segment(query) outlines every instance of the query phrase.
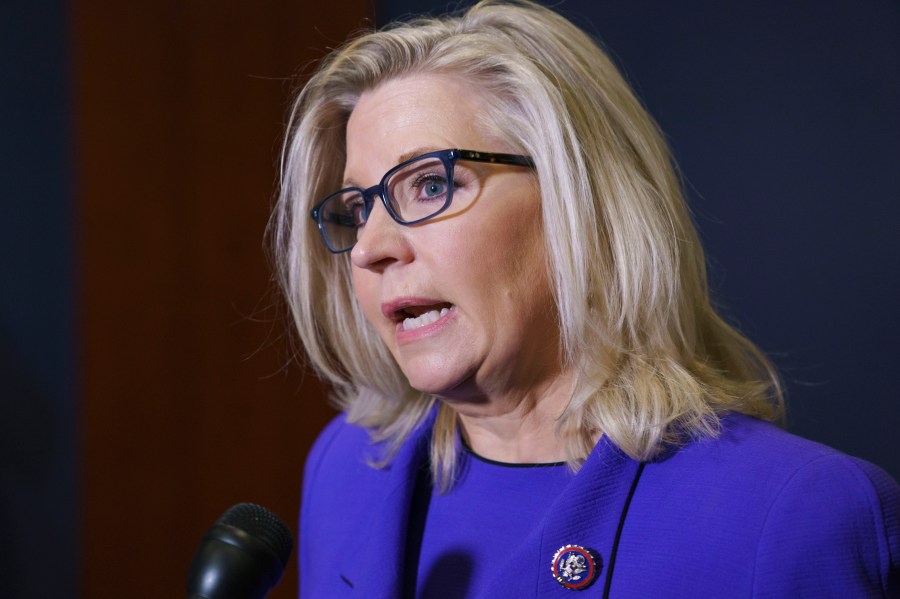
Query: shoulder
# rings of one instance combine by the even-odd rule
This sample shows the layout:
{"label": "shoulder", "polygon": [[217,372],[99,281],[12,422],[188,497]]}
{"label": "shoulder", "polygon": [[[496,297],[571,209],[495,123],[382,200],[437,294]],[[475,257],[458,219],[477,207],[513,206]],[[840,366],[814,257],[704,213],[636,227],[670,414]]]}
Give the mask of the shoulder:
{"label": "shoulder", "polygon": [[302,510],[306,511],[317,503],[329,503],[341,497],[352,496],[352,490],[363,488],[378,471],[371,465],[375,460],[377,446],[373,444],[368,430],[348,422],[346,415],[342,413],[335,417],[323,430],[314,443],[306,459],[303,476]]}
{"label": "shoulder", "polygon": [[[892,589],[900,567],[900,486],[880,468],[818,443],[792,435],[768,423],[741,415],[728,415],[723,421],[718,437],[694,441],[659,462],[648,464],[638,487],[637,504],[648,508],[655,504],[663,527],[672,527],[677,538],[680,528],[671,522],[689,523],[690,535],[684,535],[685,546],[707,536],[712,553],[726,552],[735,563],[752,564],[747,582],[759,596],[810,596],[810,589],[831,589],[825,595],[843,590],[846,597]],[[640,501],[641,487],[648,494]]]}
{"label": "shoulder", "polygon": [[869,489],[876,492],[887,491],[897,485],[883,470],[863,460],[849,456],[833,448],[792,434],[770,423],[740,414],[730,414],[722,418],[720,432],[716,437],[696,440],[677,450],[663,462],[670,461],[677,466],[689,466],[700,476],[728,477],[729,472],[732,476],[753,479],[753,488],[760,488],[772,493],[779,493],[795,477],[827,470],[830,487],[836,490],[840,488]]}
{"label": "shoulder", "polygon": [[340,461],[360,455],[364,452],[364,448],[369,445],[369,435],[365,429],[348,423],[346,414],[340,413],[321,432],[314,443],[307,457],[304,472],[304,487],[317,478],[324,464],[328,462]]}
{"label": "shoulder", "polygon": [[372,447],[369,432],[348,422],[345,414],[340,414],[323,429],[308,454],[304,468],[299,527],[298,564],[304,574],[301,578],[301,596],[309,596],[316,584],[321,568],[316,568],[315,561],[321,559],[337,559],[334,548],[345,546],[345,539],[352,538],[361,527],[366,513],[363,497],[371,486],[371,475],[378,473],[366,461],[368,450]]}
{"label": "shoulder", "polygon": [[730,505],[745,503],[740,509],[763,518],[772,506],[796,494],[807,494],[805,490],[815,488],[816,493],[805,500],[832,503],[844,501],[896,509],[898,484],[886,473],[875,465],[847,455],[825,445],[793,435],[771,424],[741,414],[730,414],[722,419],[720,433],[714,437],[697,439],[647,465],[639,485],[647,490],[676,489],[675,495],[728,511]]}
{"label": "shoulder", "polygon": [[723,419],[721,433],[718,437],[695,442],[673,457],[673,463],[681,459],[712,485],[717,480],[735,490],[745,489],[765,511],[765,524],[770,527],[781,517],[790,518],[793,530],[799,531],[803,522],[841,521],[854,520],[856,530],[873,525],[896,534],[900,515],[900,486],[882,469],[866,461],[849,456],[828,446],[793,435],[773,425],[747,416],[734,414]]}
{"label": "shoulder", "polygon": [[830,448],[779,431],[767,436],[778,451],[778,456],[768,454],[771,461],[768,471],[775,476],[758,537],[754,565],[754,589],[757,595],[807,596],[812,588],[843,596],[897,596],[900,573],[900,488],[888,474],[873,464],[847,455]]}
{"label": "shoulder", "polygon": [[[370,430],[350,422],[345,414],[340,414],[329,423],[316,440],[307,458],[304,470],[301,506],[301,518],[307,517],[307,526],[314,526],[316,517],[333,510],[339,504],[345,517],[343,523],[349,522],[349,514],[358,514],[363,519],[375,501],[391,488],[403,482],[402,472],[422,458],[420,450],[429,437],[432,420],[431,415],[403,440],[395,454],[388,446],[388,442],[375,442]],[[389,461],[385,459],[392,454]]]}

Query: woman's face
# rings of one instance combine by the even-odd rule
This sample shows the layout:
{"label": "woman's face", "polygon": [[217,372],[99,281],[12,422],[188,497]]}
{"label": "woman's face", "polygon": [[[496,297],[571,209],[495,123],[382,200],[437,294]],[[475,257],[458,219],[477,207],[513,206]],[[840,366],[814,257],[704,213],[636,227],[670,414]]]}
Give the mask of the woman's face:
{"label": "woman's face", "polygon": [[[430,221],[409,227],[393,222],[381,202],[377,202],[351,253],[354,291],[365,316],[380,335],[414,388],[452,400],[480,403],[541,384],[559,371],[559,327],[546,269],[538,186],[534,173],[527,167],[461,162],[456,165],[467,173],[460,185],[468,185],[465,210],[454,210],[457,194],[463,204],[463,191],[457,191],[450,210]],[[489,152],[512,152],[510,147],[486,134],[476,123],[484,105],[477,88],[454,76],[419,74],[389,81],[362,95],[348,122],[345,184],[365,188],[379,183],[384,173],[401,161],[430,151],[457,148]]]}

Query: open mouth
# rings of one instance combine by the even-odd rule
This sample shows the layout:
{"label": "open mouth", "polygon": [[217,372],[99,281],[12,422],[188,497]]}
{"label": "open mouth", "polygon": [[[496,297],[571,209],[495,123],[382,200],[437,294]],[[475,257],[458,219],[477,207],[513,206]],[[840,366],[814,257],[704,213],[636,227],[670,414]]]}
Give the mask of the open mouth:
{"label": "open mouth", "polygon": [[414,330],[433,323],[437,321],[449,313],[453,306],[450,302],[432,305],[422,306],[407,306],[394,312],[393,317],[401,330],[406,331]]}

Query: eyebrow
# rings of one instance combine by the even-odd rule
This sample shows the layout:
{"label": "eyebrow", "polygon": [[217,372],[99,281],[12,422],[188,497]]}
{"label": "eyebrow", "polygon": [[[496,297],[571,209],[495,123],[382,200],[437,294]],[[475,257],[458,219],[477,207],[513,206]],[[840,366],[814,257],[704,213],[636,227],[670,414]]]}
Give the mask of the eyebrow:
{"label": "eyebrow", "polygon": [[[398,156],[395,166],[412,158],[428,153],[441,150],[447,148],[434,146],[419,146],[406,151]],[[340,188],[354,187],[363,188],[353,180],[348,178],[343,181]]]}

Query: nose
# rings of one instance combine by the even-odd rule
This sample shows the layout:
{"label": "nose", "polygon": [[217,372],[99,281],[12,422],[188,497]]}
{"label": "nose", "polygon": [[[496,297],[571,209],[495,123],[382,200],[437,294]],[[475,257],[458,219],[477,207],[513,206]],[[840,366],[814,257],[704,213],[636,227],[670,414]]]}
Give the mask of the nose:
{"label": "nose", "polygon": [[377,199],[374,203],[365,225],[358,230],[357,242],[351,251],[351,262],[355,267],[380,272],[392,264],[410,262],[413,257],[413,250],[407,235],[407,228],[394,221],[381,201]]}

